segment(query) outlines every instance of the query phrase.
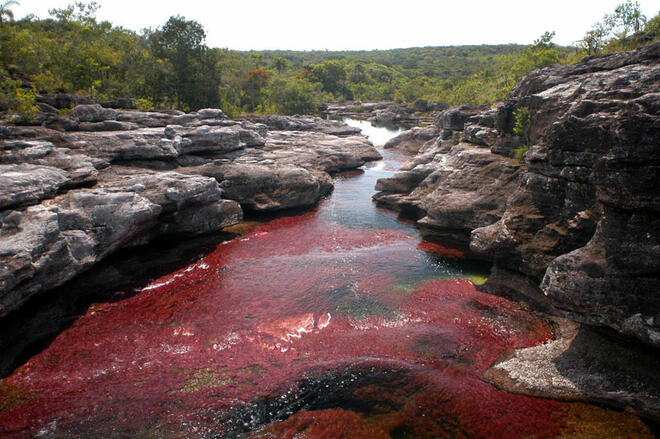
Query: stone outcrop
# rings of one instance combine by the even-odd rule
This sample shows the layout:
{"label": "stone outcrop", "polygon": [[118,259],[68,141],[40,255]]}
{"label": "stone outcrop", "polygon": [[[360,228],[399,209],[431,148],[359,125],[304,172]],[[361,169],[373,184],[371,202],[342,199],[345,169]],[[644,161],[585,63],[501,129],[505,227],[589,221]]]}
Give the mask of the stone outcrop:
{"label": "stone outcrop", "polygon": [[501,217],[505,209],[507,196],[517,186],[521,167],[520,163],[512,159],[494,154],[487,150],[467,143],[460,143],[452,146],[432,145],[422,150],[414,159],[403,166],[401,172],[390,178],[378,180],[376,188],[380,192],[373,197],[380,204],[418,217],[425,235],[458,243],[467,241],[473,229],[495,222]]}
{"label": "stone outcrop", "polygon": [[[244,210],[267,211],[312,206],[332,190],[331,173],[354,168],[381,157],[373,145],[355,129],[339,123],[313,118],[268,118],[268,125],[254,121],[230,121],[220,109],[204,109],[190,114],[117,110],[86,102],[73,108],[67,117],[52,111],[41,112],[37,118],[41,126],[19,128],[0,126],[0,318],[17,309],[31,296],[58,286],[85,271],[119,249],[145,244],[160,236],[178,234],[192,235],[222,230],[241,221]],[[77,101],[69,95],[52,100],[58,106]]]}
{"label": "stone outcrop", "polygon": [[612,339],[616,339],[616,334],[598,331],[592,327],[579,325],[567,319],[553,318],[556,329],[556,339],[537,346],[512,351],[486,371],[483,378],[504,390],[539,397],[548,397],[561,400],[594,401],[622,408],[634,407],[638,414],[656,421],[660,420],[660,387],[657,383],[660,376],[660,359],[655,351],[633,343],[612,343]]}
{"label": "stone outcrop", "polygon": [[[534,72],[517,83],[508,100],[492,108],[457,108],[447,110],[436,118],[437,139],[424,142],[417,156],[392,178],[379,181],[376,201],[387,206],[416,214],[427,233],[463,237],[473,252],[493,260],[501,273],[522,273],[538,285],[535,292],[526,287],[523,294],[545,294],[537,299],[579,322],[611,328],[655,346],[660,346],[660,242],[659,153],[660,125],[660,42],[635,51],[588,58],[575,65],[550,67]],[[514,134],[515,111],[526,107],[532,119],[525,137]],[[521,162],[510,157],[527,139],[530,145]]]}
{"label": "stone outcrop", "polygon": [[385,143],[384,147],[388,149],[397,149],[413,153],[417,153],[428,141],[433,141],[437,138],[439,133],[437,128],[434,124],[433,126],[423,128],[421,127],[415,127],[403,132],[397,136]]}
{"label": "stone outcrop", "polygon": [[444,110],[446,106],[442,104],[431,104],[427,101],[420,99],[414,103],[412,107],[390,101],[378,102],[363,102],[357,101],[338,103],[333,103],[323,104],[320,109],[322,114],[327,117],[342,118],[346,117],[350,118],[367,119],[376,125],[385,126],[401,126],[412,127],[417,125],[430,123],[433,119],[433,112]]}

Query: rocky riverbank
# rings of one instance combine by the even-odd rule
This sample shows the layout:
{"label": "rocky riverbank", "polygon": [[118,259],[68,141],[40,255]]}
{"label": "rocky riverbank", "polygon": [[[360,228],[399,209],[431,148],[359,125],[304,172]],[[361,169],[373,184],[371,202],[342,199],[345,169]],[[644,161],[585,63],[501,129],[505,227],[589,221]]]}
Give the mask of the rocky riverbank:
{"label": "rocky riverbank", "polygon": [[430,104],[427,100],[419,99],[411,106],[409,106],[391,101],[375,102],[365,102],[355,101],[336,103],[326,103],[321,108],[322,117],[339,119],[342,118],[351,118],[368,120],[374,124],[380,126],[412,127],[420,125],[427,125],[433,122],[434,114],[440,111],[446,109],[446,105],[438,104]]}
{"label": "rocky riverbank", "polygon": [[[572,396],[605,400],[623,405],[631,404],[649,416],[660,418],[660,393],[657,379],[660,368],[660,200],[657,185],[660,180],[660,106],[660,42],[635,51],[588,58],[575,65],[550,67],[532,73],[517,84],[507,101],[490,108],[452,108],[437,116],[433,127],[406,132],[387,146],[418,150],[418,154],[395,177],[379,181],[375,200],[382,205],[415,215],[426,235],[452,239],[470,246],[474,253],[494,261],[495,267],[486,290],[515,297],[525,296],[549,311],[583,324],[606,329],[600,339],[629,344],[629,359],[642,355],[634,342],[619,341],[620,336],[631,337],[650,349],[643,373],[612,372],[626,370],[625,359],[607,359],[613,350],[605,347],[588,350],[590,358],[611,372],[609,379],[597,379],[609,373],[573,363],[576,370],[564,376],[581,376],[580,385],[573,386]],[[522,377],[516,366],[507,369],[507,381],[501,373],[491,375],[501,382],[516,382],[530,393],[555,396],[553,380],[531,382]],[[529,125],[522,122],[520,113],[529,112]],[[555,378],[563,375],[554,367]]]}
{"label": "rocky riverbank", "polygon": [[381,157],[371,143],[355,129],[338,122],[312,118],[272,117],[263,123],[230,120],[219,109],[207,109],[189,114],[116,110],[95,104],[78,105],[65,117],[49,104],[43,104],[34,126],[0,125],[0,318],[20,308],[30,297],[61,285],[120,249],[144,244],[160,236],[179,234],[198,234],[222,230],[241,221],[244,210],[261,212],[312,206],[333,189],[331,173],[355,168]]}

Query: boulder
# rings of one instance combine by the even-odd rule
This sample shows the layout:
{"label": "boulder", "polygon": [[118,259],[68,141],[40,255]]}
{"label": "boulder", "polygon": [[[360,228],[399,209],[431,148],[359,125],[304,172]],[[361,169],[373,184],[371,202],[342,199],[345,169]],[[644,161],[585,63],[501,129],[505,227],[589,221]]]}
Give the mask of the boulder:
{"label": "boulder", "polygon": [[243,165],[228,165],[222,168],[222,187],[225,197],[238,201],[244,209],[251,210],[266,211],[306,207],[316,204],[322,195],[320,182],[313,174],[303,168],[288,166],[270,166],[247,164]]}
{"label": "boulder", "polygon": [[423,145],[428,141],[435,140],[438,136],[438,132],[436,126],[426,127],[427,128],[416,127],[403,132],[385,143],[384,148],[389,149],[397,149],[414,153],[418,152]]}
{"label": "boulder", "polygon": [[78,105],[71,110],[70,116],[76,119],[80,122],[101,122],[105,121],[116,120],[118,116],[118,112],[115,110],[105,108],[98,104],[91,104],[87,105]]}

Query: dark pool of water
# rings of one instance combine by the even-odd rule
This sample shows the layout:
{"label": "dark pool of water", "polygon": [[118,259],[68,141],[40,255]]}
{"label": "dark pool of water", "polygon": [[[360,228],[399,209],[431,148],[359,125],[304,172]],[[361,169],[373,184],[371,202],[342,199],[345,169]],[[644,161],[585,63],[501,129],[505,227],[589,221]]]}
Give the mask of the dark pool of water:
{"label": "dark pool of water", "polygon": [[[489,267],[465,259],[458,249],[423,241],[413,225],[375,207],[371,200],[376,179],[391,175],[407,157],[398,152],[383,151],[384,160],[336,177],[335,192],[314,211],[249,227],[241,238],[220,243],[185,266],[159,276],[134,294],[117,294],[117,300],[93,304],[72,325],[0,383],[0,435],[8,437],[284,437],[334,438],[343,437],[552,437],[576,431],[576,419],[591,417],[599,422],[611,415],[602,409],[502,393],[479,377],[506,350],[544,343],[552,337],[551,326],[507,300],[479,292],[474,285],[484,281]],[[377,144],[393,134],[375,130],[368,133]]]}

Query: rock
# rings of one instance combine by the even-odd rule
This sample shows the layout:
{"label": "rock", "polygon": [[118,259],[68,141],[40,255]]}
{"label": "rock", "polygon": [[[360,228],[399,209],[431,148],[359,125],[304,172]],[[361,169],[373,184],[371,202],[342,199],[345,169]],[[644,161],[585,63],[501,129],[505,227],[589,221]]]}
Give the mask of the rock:
{"label": "rock", "polygon": [[[159,127],[164,127],[175,122],[176,116],[169,114],[157,112],[124,111],[119,111],[116,120],[124,122],[130,122],[142,127],[150,128]],[[189,120],[194,120],[195,118],[191,116]]]}
{"label": "rock", "polygon": [[72,118],[76,118],[81,122],[101,122],[111,120],[116,120],[118,116],[118,111],[111,109],[107,109],[98,104],[91,104],[89,105],[79,105],[73,108],[70,114]]}
{"label": "rock", "polygon": [[33,204],[43,199],[52,197],[66,184],[68,180],[66,172],[56,168],[43,166],[38,166],[26,164],[18,165],[0,165],[0,209],[25,205],[28,204]]}
{"label": "rock", "polygon": [[424,112],[429,111],[430,107],[429,108],[429,103],[427,100],[423,99],[418,99],[414,102],[413,106],[413,110],[417,112]]}
{"label": "rock", "polygon": [[433,126],[425,128],[416,127],[404,132],[385,143],[384,147],[388,150],[393,148],[414,153],[418,152],[423,145],[427,142],[438,137],[438,130]]}
{"label": "rock", "polygon": [[[374,197],[381,204],[416,215],[427,233],[449,234],[450,239],[470,236],[470,250],[495,262],[498,271],[528,276],[541,289],[523,287],[519,293],[531,297],[545,307],[589,325],[605,326],[654,346],[660,346],[660,302],[658,298],[660,247],[656,231],[660,229],[660,198],[656,183],[660,180],[658,146],[660,135],[660,42],[635,51],[586,58],[583,62],[564,66],[558,65],[535,71],[517,83],[507,101],[492,108],[450,108],[439,115],[435,122],[439,138],[424,144],[417,155],[396,177],[377,183],[381,192]],[[506,158],[523,140],[513,132],[516,110],[524,106],[530,112],[529,146],[522,163]],[[465,143],[490,148],[490,152],[477,153],[478,149]],[[548,296],[539,300],[538,290]],[[511,286],[504,286],[499,290],[511,290]]]}
{"label": "rock", "polygon": [[[207,109],[191,114],[107,110],[97,105],[77,106],[73,112],[77,130],[66,134],[39,126],[34,128],[0,127],[0,299],[0,318],[19,308],[32,296],[54,288],[77,276],[118,250],[148,243],[162,235],[207,233],[221,230],[240,221],[242,217],[241,203],[246,209],[265,211],[312,206],[332,190],[331,173],[354,168],[381,157],[370,142],[339,123],[310,118],[286,118],[286,125],[306,127],[304,131],[268,131],[267,125],[248,121],[229,121],[221,110]],[[179,120],[186,125],[171,125],[172,120]]]}
{"label": "rock", "polygon": [[95,188],[71,191],[49,203],[30,207],[22,212],[2,213],[3,224],[0,240],[0,317],[17,308],[31,296],[44,289],[56,287],[80,273],[118,249],[145,243],[164,233],[202,233],[221,229],[240,221],[242,213],[237,203],[222,199],[222,192],[213,178],[172,173],[142,173],[130,175],[111,175]]}
{"label": "rock", "polygon": [[137,108],[135,99],[130,98],[120,98],[116,99],[102,103],[102,106],[106,108],[119,109],[135,109]]}
{"label": "rock", "polygon": [[393,125],[404,120],[408,119],[408,112],[405,108],[395,104],[393,104],[385,109],[379,110],[374,111],[373,115],[371,119],[375,124],[388,125]]}
{"label": "rock", "polygon": [[338,121],[322,119],[317,117],[301,116],[265,115],[267,116],[252,116],[248,119],[253,122],[260,123],[266,125],[269,129],[283,131],[314,131],[339,136],[346,136],[358,134],[362,131],[358,128],[348,126]]}
{"label": "rock", "polygon": [[[83,122],[79,124],[78,128],[82,131],[121,131],[134,130],[138,128],[136,124],[124,122],[113,120],[106,120],[101,122]],[[71,129],[67,130],[71,132]]]}
{"label": "rock", "polygon": [[463,140],[474,144],[487,147],[491,147],[496,142],[498,135],[497,130],[479,125],[468,124],[464,128],[464,133]]}
{"label": "rock", "polygon": [[313,174],[302,168],[286,166],[272,168],[261,165],[228,165],[222,168],[222,181],[221,186],[226,197],[240,202],[241,206],[249,210],[268,211],[311,206],[317,203],[322,195],[320,182]]}
{"label": "rock", "polygon": [[33,129],[18,126],[6,125],[0,125],[0,139],[5,140],[34,138],[37,135],[35,130]]}
{"label": "rock", "polygon": [[459,144],[442,153],[439,146],[431,146],[403,171],[391,178],[379,180],[375,189],[382,191],[373,196],[377,203],[417,216],[424,234],[465,244],[469,242],[470,232],[476,228],[491,224],[498,220],[504,212],[508,195],[518,184],[520,165],[512,160],[466,144]]}
{"label": "rock", "polygon": [[332,189],[331,178],[329,174],[359,167],[368,161],[380,159],[380,155],[369,141],[364,136],[352,136],[344,137],[308,131],[270,131],[264,146],[248,146],[224,155],[224,159],[217,160],[195,167],[189,167],[187,172],[215,177],[225,191],[225,197],[238,201],[247,210],[266,211],[283,209],[308,207],[318,202],[321,197],[328,194]]}
{"label": "rock", "polygon": [[54,115],[45,115],[45,117],[40,117],[44,115],[40,115],[35,122],[43,126],[54,130],[61,131],[77,131],[80,126],[79,120],[66,116]]}
{"label": "rock", "polygon": [[111,162],[142,160],[159,160],[172,161],[180,155],[176,147],[175,142],[165,137],[163,130],[149,129],[120,132],[104,132],[77,134],[71,135],[71,141],[68,145],[72,149],[96,158]]}
{"label": "rock", "polygon": [[43,95],[37,96],[37,102],[46,104],[59,110],[62,109],[71,109],[78,105],[86,105],[95,104],[95,101],[90,97],[85,95],[62,93],[63,94],[47,95]]}
{"label": "rock", "polygon": [[221,109],[215,109],[208,108],[204,109],[198,110],[196,115],[199,119],[203,120],[212,119],[227,119],[227,117]]}
{"label": "rock", "polygon": [[484,378],[503,390],[538,397],[578,401],[596,401],[621,408],[632,407],[638,414],[656,421],[660,420],[660,359],[655,353],[635,343],[619,343],[616,334],[600,332],[564,319],[554,318],[557,338],[542,345],[516,350],[484,372]]}
{"label": "rock", "polygon": [[568,312],[571,317],[579,321],[593,325],[612,327],[620,332],[660,347],[660,295],[656,294],[660,280],[660,234],[660,218],[657,214],[642,211],[634,212],[606,206],[595,233],[587,245],[553,259],[545,274],[540,287],[557,308]]}
{"label": "rock", "polygon": [[45,113],[57,115],[59,115],[59,110],[56,108],[46,103],[42,102],[40,102],[39,104],[38,102],[39,111]]}
{"label": "rock", "polygon": [[181,140],[178,150],[183,154],[194,153],[223,153],[242,148],[246,146],[261,146],[265,144],[265,140],[254,131],[244,129],[239,126],[221,127],[215,127],[203,126],[190,131],[178,130],[174,127],[167,127],[175,132],[167,132],[168,137],[173,136],[175,137],[180,136]]}
{"label": "rock", "polygon": [[445,129],[455,131],[462,131],[468,119],[478,113],[481,109],[465,106],[448,109],[439,114],[435,119],[434,124],[438,129]]}

